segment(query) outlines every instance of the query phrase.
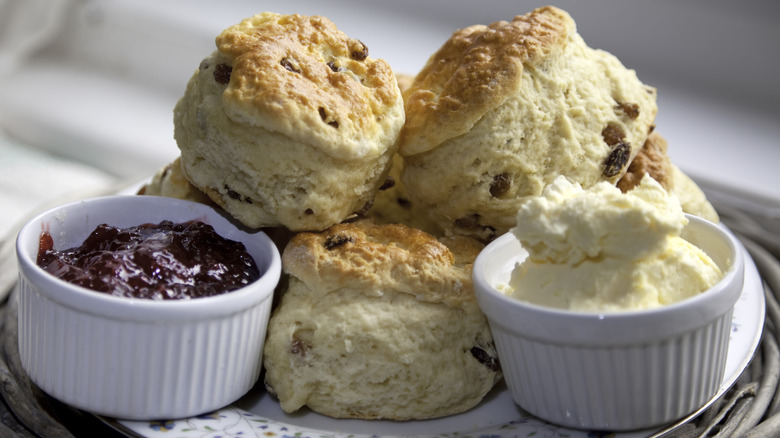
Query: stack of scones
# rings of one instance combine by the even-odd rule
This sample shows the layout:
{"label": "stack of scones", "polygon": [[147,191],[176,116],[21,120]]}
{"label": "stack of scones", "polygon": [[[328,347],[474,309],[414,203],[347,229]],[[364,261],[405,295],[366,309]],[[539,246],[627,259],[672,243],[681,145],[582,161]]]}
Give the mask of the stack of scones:
{"label": "stack of scones", "polygon": [[656,130],[656,89],[644,84],[612,54],[586,46],[569,14],[555,7],[543,7],[510,20],[456,30],[416,75],[395,73],[387,62],[373,57],[365,43],[344,34],[326,17],[263,13],[247,18],[216,36],[216,50],[202,60],[174,109],[174,134],[181,156],[158,172],[138,194],[168,196],[211,204],[247,228],[266,230],[281,248],[285,277],[279,287],[264,349],[265,386],[288,413],[304,407],[335,418],[410,420],[454,415],[476,406],[503,377],[487,321],[477,305],[471,279],[471,266],[483,246],[515,226],[518,207],[525,198],[538,195],[561,174],[586,189],[604,180],[628,192],[647,174],[680,199],[685,211],[717,222],[717,214],[696,184],[671,162],[667,143]]}

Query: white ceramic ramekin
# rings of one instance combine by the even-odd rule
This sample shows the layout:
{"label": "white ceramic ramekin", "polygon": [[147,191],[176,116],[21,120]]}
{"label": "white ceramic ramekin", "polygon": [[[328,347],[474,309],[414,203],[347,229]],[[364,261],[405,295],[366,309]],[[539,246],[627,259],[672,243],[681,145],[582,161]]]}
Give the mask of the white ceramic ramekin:
{"label": "white ceramic ramekin", "polygon": [[[243,231],[208,206],[192,202],[152,196],[112,196],[85,200],[61,206],[37,215],[21,229],[17,239],[17,254],[20,266],[18,319],[19,351],[22,365],[32,381],[47,393],[65,403],[96,414],[125,419],[172,419],[201,414],[232,403],[248,391],[259,377],[263,345],[274,291],[281,273],[280,255],[271,240],[264,233]],[[169,220],[175,223],[194,219],[210,223],[222,237],[242,242],[259,267],[262,277],[246,287],[221,295],[187,300],[158,301],[123,298],[93,291],[67,283],[42,270],[36,263],[41,231],[48,230],[57,250],[78,246],[96,226],[103,223],[124,227]]]}
{"label": "white ceramic ramekin", "polygon": [[688,216],[690,221],[684,230],[683,237],[700,247],[720,266],[726,276],[716,286],[699,295],[666,307],[651,310],[614,313],[581,313],[532,305],[507,296],[497,289],[495,285],[506,284],[515,265],[528,255],[512,233],[503,235],[487,246],[475,261],[473,275],[478,301],[489,322],[506,382],[514,400],[521,408],[538,417],[559,425],[581,429],[608,431],[624,431],[664,425],[692,413],[709,401],[719,389],[723,376],[728,347],[733,308],[742,291],[744,276],[744,257],[734,236],[723,228],[700,218]]}

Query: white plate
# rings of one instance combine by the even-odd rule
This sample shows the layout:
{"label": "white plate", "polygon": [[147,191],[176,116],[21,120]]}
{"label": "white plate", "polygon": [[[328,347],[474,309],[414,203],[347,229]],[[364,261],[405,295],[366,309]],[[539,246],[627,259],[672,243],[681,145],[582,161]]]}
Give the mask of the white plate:
{"label": "white plate", "polygon": [[[145,422],[104,420],[122,432],[151,438],[172,437],[232,436],[253,437],[284,436],[307,437],[419,436],[430,437],[453,437],[469,435],[512,436],[566,436],[570,438],[587,438],[595,435],[586,431],[565,429],[532,417],[517,407],[503,383],[496,387],[479,406],[465,413],[443,418],[424,421],[396,422],[333,419],[310,411],[286,415],[263,388],[262,381],[258,383],[252,391],[234,404],[213,413],[186,419]],[[610,435],[616,438],[643,437],[667,432],[687,422],[721,396],[731,387],[750,362],[760,341],[765,317],[765,300],[760,276],[752,259],[746,254],[745,283],[743,292],[735,307],[725,375],[721,388],[709,403],[696,413],[676,423],[663,428]]]}

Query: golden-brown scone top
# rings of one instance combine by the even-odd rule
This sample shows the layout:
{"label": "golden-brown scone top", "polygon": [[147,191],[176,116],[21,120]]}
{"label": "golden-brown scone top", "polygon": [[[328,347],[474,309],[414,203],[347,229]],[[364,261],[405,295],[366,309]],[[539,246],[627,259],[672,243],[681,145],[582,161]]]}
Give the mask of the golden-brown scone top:
{"label": "golden-brown scone top", "polygon": [[415,78],[405,97],[407,118],[399,140],[401,155],[412,155],[427,151],[446,140],[466,132],[488,111],[500,105],[508,98],[516,94],[520,86],[520,77],[526,64],[531,65],[566,44],[568,35],[575,31],[575,22],[565,11],[548,6],[514,18],[512,22],[500,21],[487,25],[474,25],[456,31],[446,43],[432,56]]}
{"label": "golden-brown scone top", "polygon": [[282,257],[285,272],[310,285],[317,285],[317,289],[323,291],[345,288],[360,290],[369,295],[388,290],[406,291],[414,294],[416,299],[423,302],[443,303],[451,307],[457,307],[474,299],[470,276],[470,267],[483,245],[475,240],[465,237],[457,237],[442,243],[428,233],[400,224],[374,224],[371,220],[363,219],[354,222],[339,224],[319,233],[300,233],[294,236],[286,247]]}
{"label": "golden-brown scone top", "polygon": [[223,96],[226,111],[236,120],[250,120],[264,128],[315,146],[334,158],[350,159],[374,156],[384,153],[386,141],[379,140],[395,130],[391,128],[403,114],[399,106],[400,94],[392,69],[384,60],[371,58],[365,44],[342,33],[329,19],[319,16],[285,15],[266,12],[248,18],[224,30],[216,39],[217,50],[228,59],[222,70],[224,80],[229,82]]}

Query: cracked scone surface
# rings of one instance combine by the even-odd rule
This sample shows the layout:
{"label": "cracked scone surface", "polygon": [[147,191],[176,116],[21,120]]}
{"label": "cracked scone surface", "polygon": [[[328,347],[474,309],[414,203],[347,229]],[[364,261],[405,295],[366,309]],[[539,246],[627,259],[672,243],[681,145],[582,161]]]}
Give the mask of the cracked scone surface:
{"label": "cracked scone surface", "polygon": [[557,175],[564,175],[586,187],[605,180],[616,182],[644,143],[654,121],[657,110],[655,89],[642,83],[633,71],[625,67],[612,54],[588,47],[577,32],[574,20],[563,10],[546,6],[508,21],[472,26],[456,31],[428,61],[405,93],[406,121],[399,138],[399,152],[404,158],[403,180],[409,193],[446,232],[470,235],[488,240],[505,232],[514,225],[514,214],[522,197],[538,195]]}
{"label": "cracked scone surface", "polygon": [[272,316],[264,349],[265,384],[279,399],[283,411],[293,412],[305,406],[319,413],[338,418],[386,419],[401,420],[433,418],[462,412],[476,405],[502,376],[486,319],[478,307],[471,282],[471,264],[483,245],[471,239],[457,237],[441,242],[430,235],[403,225],[376,225],[368,219],[334,226],[321,233],[300,233],[293,238],[283,253],[283,266],[289,277],[289,284]]}
{"label": "cracked scone surface", "polygon": [[386,62],[369,56],[367,46],[343,33],[325,17],[263,13],[248,18],[220,33],[216,39],[217,50],[204,59],[189,81],[184,94],[174,109],[174,134],[181,153],[182,169],[189,180],[238,220],[250,227],[284,226],[292,230],[322,230],[367,207],[387,174],[395,148],[394,144],[404,120],[403,104],[394,74]]}

